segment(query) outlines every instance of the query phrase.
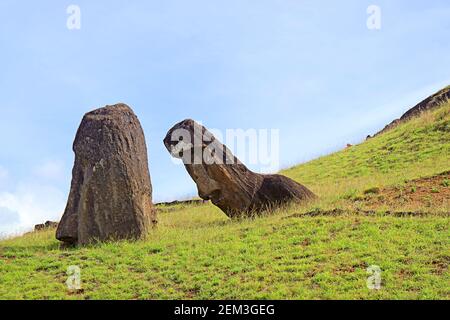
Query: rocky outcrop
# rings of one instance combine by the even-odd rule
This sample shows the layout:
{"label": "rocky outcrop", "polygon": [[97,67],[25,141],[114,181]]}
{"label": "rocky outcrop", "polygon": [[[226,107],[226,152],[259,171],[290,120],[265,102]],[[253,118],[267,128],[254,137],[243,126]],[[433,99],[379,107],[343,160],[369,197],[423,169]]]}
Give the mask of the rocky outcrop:
{"label": "rocky outcrop", "polygon": [[176,200],[168,202],[163,202],[155,203],[155,206],[165,206],[184,205],[201,205],[206,204],[209,202],[207,200],[197,199],[191,199],[189,200]]}
{"label": "rocky outcrop", "polygon": [[250,170],[234,156],[228,148],[220,142],[204,127],[192,120],[188,119],[177,124],[169,130],[164,140],[164,144],[173,157],[181,158],[189,174],[196,183],[200,199],[210,200],[230,217],[241,215],[249,215],[293,201],[302,202],[309,200],[315,197],[313,193],[300,184],[286,177],[279,175],[264,175],[255,173]]}
{"label": "rocky outcrop", "polygon": [[74,141],[73,148],[75,155],[75,163],[73,168],[71,188],[66,209],[57,229],[56,238],[64,242],[72,244],[85,244],[97,241],[125,239],[137,239],[146,235],[150,226],[156,222],[156,215],[152,203],[152,189],[148,167],[147,150],[143,131],[138,119],[131,109],[126,104],[118,104],[98,109],[88,113],[83,118]]}
{"label": "rocky outcrop", "polygon": [[58,222],[50,221],[46,221],[45,223],[41,224],[39,224],[35,225],[34,230],[34,231],[38,231],[47,229],[56,228],[58,226]]}
{"label": "rocky outcrop", "polygon": [[406,112],[398,119],[393,120],[390,124],[386,125],[381,131],[372,136],[368,136],[367,139],[376,136],[385,132],[395,127],[400,124],[420,115],[422,112],[426,111],[431,110],[438,107],[443,103],[450,99],[450,86],[448,86],[443,89],[430,96]]}

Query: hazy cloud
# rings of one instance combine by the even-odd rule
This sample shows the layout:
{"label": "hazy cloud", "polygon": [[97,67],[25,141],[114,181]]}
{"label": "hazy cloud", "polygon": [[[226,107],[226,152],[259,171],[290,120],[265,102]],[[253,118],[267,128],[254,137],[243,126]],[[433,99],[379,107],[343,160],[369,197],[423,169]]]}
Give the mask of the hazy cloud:
{"label": "hazy cloud", "polygon": [[65,194],[52,185],[39,183],[39,181],[32,182],[20,183],[14,191],[6,191],[0,192],[0,233],[5,235],[17,234],[32,229],[35,224],[41,223],[50,220],[58,221],[61,217],[65,202]]}

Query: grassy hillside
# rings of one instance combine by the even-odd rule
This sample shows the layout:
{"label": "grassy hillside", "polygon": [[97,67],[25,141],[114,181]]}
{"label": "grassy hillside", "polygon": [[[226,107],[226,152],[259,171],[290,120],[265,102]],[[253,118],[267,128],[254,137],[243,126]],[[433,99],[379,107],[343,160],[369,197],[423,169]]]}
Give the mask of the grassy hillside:
{"label": "grassy hillside", "polygon": [[[361,144],[283,171],[282,174],[286,175],[309,186],[325,200],[330,200],[334,206],[337,200],[354,196],[372,188],[392,185],[401,186],[408,180],[435,175],[450,170],[450,105],[448,101],[435,111],[424,113],[421,117],[413,119],[379,136],[367,140]],[[448,207],[444,208],[438,204],[433,204],[434,211],[437,205],[448,212]]]}
{"label": "grassy hillside", "polygon": [[[206,299],[341,299],[378,299],[382,298],[405,299],[450,299],[450,233],[449,174],[445,172],[450,170],[450,103],[440,108],[356,146],[287,170],[282,173],[307,185],[321,197],[319,201],[303,206],[291,206],[256,219],[230,220],[218,209],[211,205],[162,207],[159,213],[160,224],[145,241],[105,243],[83,248],[61,248],[54,238],[54,230],[43,231],[0,242],[0,299],[165,299],[169,298]],[[82,290],[71,292],[65,287],[66,271],[71,264],[81,267]],[[381,268],[382,286],[380,290],[371,290],[366,287],[367,267],[375,264]]]}

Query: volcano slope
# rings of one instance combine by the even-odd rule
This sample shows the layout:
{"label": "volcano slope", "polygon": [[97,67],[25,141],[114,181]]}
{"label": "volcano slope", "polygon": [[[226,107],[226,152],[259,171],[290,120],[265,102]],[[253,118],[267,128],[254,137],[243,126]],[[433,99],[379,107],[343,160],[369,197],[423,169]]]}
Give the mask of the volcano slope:
{"label": "volcano slope", "polygon": [[[35,232],[0,242],[0,299],[278,299],[450,299],[449,184],[450,157],[450,103],[445,103],[360,144],[280,172],[305,184],[321,198],[315,202],[304,206],[290,206],[255,219],[229,219],[217,208],[209,204],[180,204],[158,206],[160,225],[145,240],[134,243],[124,241],[95,244],[82,248],[61,248],[54,236],[54,229]],[[81,289],[70,292],[65,284],[67,268],[75,264],[81,268]],[[371,265],[380,267],[381,286],[379,290],[367,288],[367,279],[372,275],[366,271]]]}

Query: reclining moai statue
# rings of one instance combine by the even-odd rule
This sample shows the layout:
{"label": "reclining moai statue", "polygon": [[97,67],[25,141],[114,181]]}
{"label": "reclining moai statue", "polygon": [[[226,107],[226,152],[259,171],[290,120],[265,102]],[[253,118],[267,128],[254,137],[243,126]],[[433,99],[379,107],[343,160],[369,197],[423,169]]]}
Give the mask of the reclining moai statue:
{"label": "reclining moai statue", "polygon": [[86,244],[96,241],[127,239],[138,239],[146,235],[150,228],[156,221],[156,213],[152,204],[152,187],[148,167],[147,151],[144,134],[138,119],[130,107],[124,104],[118,104],[98,109],[84,115],[72,147],[75,153],[75,162],[72,173],[72,182],[68,202],[63,216],[57,228],[56,239],[71,244]]}
{"label": "reclining moai statue", "polygon": [[315,198],[314,194],[304,186],[284,176],[276,174],[265,175],[254,173],[236,158],[228,148],[217,140],[206,128],[193,120],[187,119],[177,124],[169,130],[164,140],[164,144],[173,157],[180,158],[183,162],[189,174],[196,183],[199,196],[205,200],[210,200],[230,217],[249,215],[268,209],[272,209],[283,204],[293,201],[302,202]]}

